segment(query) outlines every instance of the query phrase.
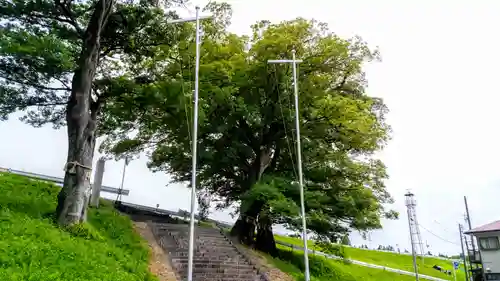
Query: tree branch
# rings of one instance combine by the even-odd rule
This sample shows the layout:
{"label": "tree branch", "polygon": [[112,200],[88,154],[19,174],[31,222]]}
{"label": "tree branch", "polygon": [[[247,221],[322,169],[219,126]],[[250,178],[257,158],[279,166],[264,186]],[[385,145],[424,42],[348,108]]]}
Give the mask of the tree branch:
{"label": "tree branch", "polygon": [[[57,91],[71,91],[71,88],[70,88],[65,85],[66,87],[61,88],[57,87],[48,87],[34,83],[29,81],[25,81],[23,82],[12,78],[6,77],[0,77],[1,78],[6,80],[12,82],[19,84],[24,85],[35,88],[40,90]],[[60,81],[61,83],[63,82],[58,79],[56,80]]]}
{"label": "tree branch", "polygon": [[67,105],[67,102],[51,102],[41,103],[37,103],[33,101],[28,101],[25,105],[25,107],[38,106],[58,106]]}
{"label": "tree branch", "polygon": [[67,20],[61,19],[61,21],[66,22],[72,25],[80,36],[83,36],[84,32],[75,19],[73,14],[71,10],[71,0],[67,1],[68,0],[65,0],[62,4],[60,0],[55,0],[55,4],[57,8],[58,6],[62,12],[67,18]]}

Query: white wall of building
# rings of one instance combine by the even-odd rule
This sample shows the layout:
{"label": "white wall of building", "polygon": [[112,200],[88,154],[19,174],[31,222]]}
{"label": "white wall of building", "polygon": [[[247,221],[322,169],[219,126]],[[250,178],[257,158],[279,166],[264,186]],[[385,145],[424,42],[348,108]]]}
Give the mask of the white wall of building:
{"label": "white wall of building", "polygon": [[[487,269],[489,268],[491,273],[500,273],[500,249],[494,250],[482,250],[480,247],[480,251],[483,264],[484,268]],[[478,243],[479,245],[479,239],[482,237],[492,237],[494,236],[500,239],[500,231],[496,232],[479,233],[475,234]]]}

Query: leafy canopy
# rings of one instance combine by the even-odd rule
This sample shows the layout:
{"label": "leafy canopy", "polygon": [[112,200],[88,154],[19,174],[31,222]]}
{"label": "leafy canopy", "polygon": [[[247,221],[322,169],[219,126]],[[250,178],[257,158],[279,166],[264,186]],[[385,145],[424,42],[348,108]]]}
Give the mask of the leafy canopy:
{"label": "leafy canopy", "polygon": [[[270,218],[273,223],[282,223],[294,229],[299,226],[299,194],[296,182],[295,122],[293,112],[293,95],[290,66],[284,65],[269,65],[266,60],[290,58],[290,50],[295,49],[298,57],[304,60],[299,67],[301,137],[305,183],[306,210],[309,229],[324,238],[335,239],[350,229],[367,230],[380,227],[380,217],[395,218],[397,214],[384,208],[386,203],[391,203],[392,199],[385,189],[384,180],[387,176],[383,163],[373,157],[373,153],[381,149],[387,140],[390,129],[384,119],[387,109],[380,99],[368,96],[365,92],[367,83],[362,70],[363,63],[378,59],[378,53],[369,49],[366,43],[357,37],[346,40],[329,31],[325,24],[300,19],[274,24],[264,21],[253,24],[253,35],[249,37],[229,33],[222,27],[206,23],[201,53],[198,158],[198,187],[205,190],[217,200],[221,208],[236,202],[242,202],[240,212],[258,208],[258,215]],[[191,42],[175,46],[175,57],[166,62],[162,78],[140,94],[148,97],[146,103],[133,98],[127,102],[113,103],[113,114],[106,117],[105,124],[110,136],[103,149],[118,155],[148,151],[150,155],[149,167],[155,171],[163,171],[173,174],[176,181],[188,181],[191,176],[192,91],[194,46]],[[154,56],[155,64],[163,64],[165,57]],[[128,88],[120,88],[121,92],[134,91]]]}
{"label": "leafy canopy", "polygon": [[[78,66],[86,29],[92,14],[98,1],[5,0],[4,0],[0,0],[0,120],[6,120],[10,114],[19,111],[26,112],[21,119],[36,127],[51,123],[56,127],[65,126],[66,108],[71,90],[73,73]],[[153,1],[115,1],[114,7],[100,38],[99,62],[95,78],[92,82],[92,102],[106,112],[106,103],[121,98],[119,92],[113,91],[117,85],[123,84],[139,88],[144,84],[143,73],[133,66],[149,60],[159,47],[167,53],[175,38],[179,39],[178,34],[185,32],[186,26],[181,25],[174,28],[165,19],[178,17],[170,11],[166,16],[164,10],[153,5]],[[172,1],[164,1],[167,8],[176,3]]]}

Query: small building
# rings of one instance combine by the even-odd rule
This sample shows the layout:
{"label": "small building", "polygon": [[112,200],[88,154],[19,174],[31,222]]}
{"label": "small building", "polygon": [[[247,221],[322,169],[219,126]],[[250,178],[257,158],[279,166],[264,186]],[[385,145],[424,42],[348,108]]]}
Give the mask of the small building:
{"label": "small building", "polygon": [[464,232],[464,234],[475,236],[480,251],[473,251],[469,248],[469,259],[471,263],[481,263],[484,270],[484,276],[486,280],[500,280],[500,220],[493,222]]}

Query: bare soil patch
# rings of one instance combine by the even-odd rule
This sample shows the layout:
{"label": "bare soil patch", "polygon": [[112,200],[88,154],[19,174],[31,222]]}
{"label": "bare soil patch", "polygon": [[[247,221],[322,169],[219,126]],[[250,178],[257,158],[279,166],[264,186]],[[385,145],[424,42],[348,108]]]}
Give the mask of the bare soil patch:
{"label": "bare soil patch", "polygon": [[169,257],[165,252],[158,244],[150,228],[147,223],[143,222],[134,222],[134,226],[137,231],[148,243],[151,250],[151,254],[149,266],[150,271],[161,281],[178,281],[175,272],[172,268]]}

